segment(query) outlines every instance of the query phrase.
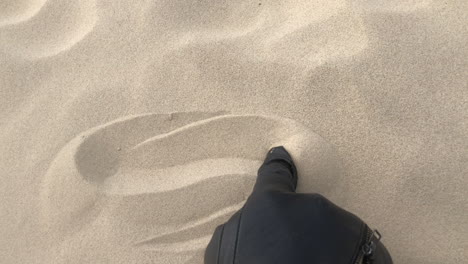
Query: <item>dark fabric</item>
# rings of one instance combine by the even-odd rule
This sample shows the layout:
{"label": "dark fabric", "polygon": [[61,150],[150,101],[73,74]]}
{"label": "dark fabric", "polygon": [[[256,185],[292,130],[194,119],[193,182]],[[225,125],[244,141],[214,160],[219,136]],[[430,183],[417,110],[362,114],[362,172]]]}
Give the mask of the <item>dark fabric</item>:
{"label": "dark fabric", "polygon": [[[354,264],[366,239],[367,225],[356,216],[340,208],[319,194],[301,194],[295,193],[297,182],[297,171],[292,159],[284,147],[277,147],[270,150],[264,162],[258,171],[257,180],[252,193],[247,200],[244,206],[225,223],[217,228],[205,252],[205,264],[313,264]],[[390,256],[385,248],[380,242],[376,242],[377,247],[373,256],[373,264],[392,264]]]}

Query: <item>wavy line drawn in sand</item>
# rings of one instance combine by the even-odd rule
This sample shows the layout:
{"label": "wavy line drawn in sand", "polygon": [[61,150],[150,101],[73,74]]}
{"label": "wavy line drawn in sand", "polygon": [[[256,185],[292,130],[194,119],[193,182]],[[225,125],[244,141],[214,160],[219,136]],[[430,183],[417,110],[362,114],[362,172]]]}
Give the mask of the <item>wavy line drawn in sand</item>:
{"label": "wavy line drawn in sand", "polygon": [[18,3],[11,0],[2,4],[8,6],[3,10],[12,10],[5,13],[0,12],[0,49],[4,52],[25,59],[36,59],[53,56],[70,49],[77,43],[93,30],[97,21],[97,13],[95,4],[95,0],[71,1],[60,0],[26,1],[24,0]]}
{"label": "wavy line drawn in sand", "polygon": [[165,231],[143,237],[131,244],[139,249],[163,252],[193,252],[198,254],[206,245],[214,227],[224,221],[243,204],[253,187],[256,173],[268,149],[274,146],[283,145],[289,150],[297,166],[300,177],[298,191],[322,191],[332,190],[338,176],[336,155],[332,147],[320,137],[302,125],[290,119],[257,115],[232,115],[225,112],[183,112],[168,114],[148,114],[123,118],[86,131],[69,142],[57,155],[44,178],[41,196],[44,223],[53,231],[63,234],[74,233],[98,219],[105,218],[107,223],[124,221],[126,226],[137,229],[147,224],[163,227]]}

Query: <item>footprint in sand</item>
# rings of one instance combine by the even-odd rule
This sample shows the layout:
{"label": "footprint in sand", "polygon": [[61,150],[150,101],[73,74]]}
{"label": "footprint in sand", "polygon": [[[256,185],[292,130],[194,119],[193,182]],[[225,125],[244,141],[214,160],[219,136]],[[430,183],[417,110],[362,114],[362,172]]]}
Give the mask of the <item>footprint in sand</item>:
{"label": "footprint in sand", "polygon": [[97,19],[95,0],[72,1],[58,0],[8,0],[0,2],[0,51],[19,57],[26,59],[35,59],[52,56],[69,49],[85,37],[88,33],[92,31],[96,23]]}
{"label": "footprint in sand", "polygon": [[[183,112],[168,114],[149,114],[126,117],[86,131],[69,142],[57,155],[44,178],[41,192],[43,219],[52,231],[62,235],[75,233],[94,223],[100,221],[112,226],[112,232],[120,232],[125,229],[132,241],[119,241],[141,249],[172,253],[189,252],[198,257],[210,238],[213,229],[240,208],[252,189],[257,171],[263,160],[268,149],[274,146],[283,145],[288,149],[296,163],[300,177],[297,191],[320,191],[325,194],[332,189],[338,175],[335,152],[322,138],[294,120],[276,117],[255,115],[231,115],[224,112]],[[153,232],[148,234],[148,226],[152,227]],[[126,223],[123,229],[120,223]]]}

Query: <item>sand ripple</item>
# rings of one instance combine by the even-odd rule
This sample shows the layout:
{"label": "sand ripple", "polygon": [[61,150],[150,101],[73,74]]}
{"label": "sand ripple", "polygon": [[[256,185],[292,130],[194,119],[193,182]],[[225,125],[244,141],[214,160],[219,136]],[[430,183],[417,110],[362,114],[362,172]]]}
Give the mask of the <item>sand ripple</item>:
{"label": "sand ripple", "polygon": [[359,7],[366,11],[373,12],[406,13],[413,12],[418,10],[430,8],[434,8],[433,0],[379,0],[375,1],[365,0],[351,0],[351,2],[355,7]]}
{"label": "sand ripple", "polygon": [[17,2],[10,0],[6,2],[2,2],[1,6],[5,6],[0,12],[0,51],[19,57],[26,59],[35,59],[52,56],[68,50],[81,40],[94,29],[97,19],[96,9],[94,0],[73,1],[49,0],[24,0]]}
{"label": "sand ripple", "polygon": [[[326,0],[310,1],[286,1],[258,4],[247,1],[241,7],[237,6],[237,12],[230,12],[228,7],[223,8],[215,15],[203,17],[196,16],[198,5],[187,5],[195,10],[187,10],[183,8],[177,10],[180,14],[175,22],[173,17],[168,17],[162,13],[172,14],[177,6],[167,5],[172,8],[155,11],[159,13],[154,23],[169,25],[167,29],[177,31],[178,39],[169,45],[169,50],[179,53],[185,49],[195,47],[209,48],[213,46],[205,44],[214,42],[230,43],[234,42],[241,46],[239,53],[243,53],[242,61],[246,59],[253,62],[272,63],[298,65],[307,69],[312,69],[324,64],[347,59],[360,54],[368,47],[368,38],[361,16],[358,12],[351,14],[347,12],[347,1],[342,0],[324,1]],[[208,17],[210,21],[205,21]]]}
{"label": "sand ripple", "polygon": [[14,24],[29,20],[31,18],[37,14],[45,4],[47,0],[5,0],[0,2],[0,11],[1,9],[0,18],[0,26]]}
{"label": "sand ripple", "polygon": [[[45,175],[42,192],[43,219],[53,232],[72,234],[96,222],[104,222],[108,225],[125,225],[128,235],[140,237],[129,244],[141,249],[162,252],[192,252],[198,254],[206,244],[214,227],[225,220],[242,205],[252,188],[257,170],[268,148],[278,145],[286,146],[295,160],[300,174],[299,191],[332,190],[337,176],[335,155],[331,147],[307,128],[290,119],[255,115],[232,115],[221,112],[210,113],[202,112],[189,112],[166,114],[148,114],[123,118],[89,130],[79,135],[68,143],[58,154]],[[146,233],[148,226],[157,227],[158,232]]]}

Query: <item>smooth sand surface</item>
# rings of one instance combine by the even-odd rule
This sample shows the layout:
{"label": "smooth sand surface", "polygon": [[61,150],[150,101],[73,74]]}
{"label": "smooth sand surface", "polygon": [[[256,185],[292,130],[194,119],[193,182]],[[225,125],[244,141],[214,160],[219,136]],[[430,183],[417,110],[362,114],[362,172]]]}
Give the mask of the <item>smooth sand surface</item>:
{"label": "smooth sand surface", "polygon": [[379,230],[396,263],[455,264],[466,263],[468,248],[468,34],[466,1],[397,0],[385,1],[352,0],[280,1],[123,1],[8,0],[0,2],[0,146],[0,263],[202,263],[203,251],[214,228],[241,207],[252,188],[257,170],[270,146],[285,145],[299,167],[299,192],[320,192],[339,205],[355,213]]}

